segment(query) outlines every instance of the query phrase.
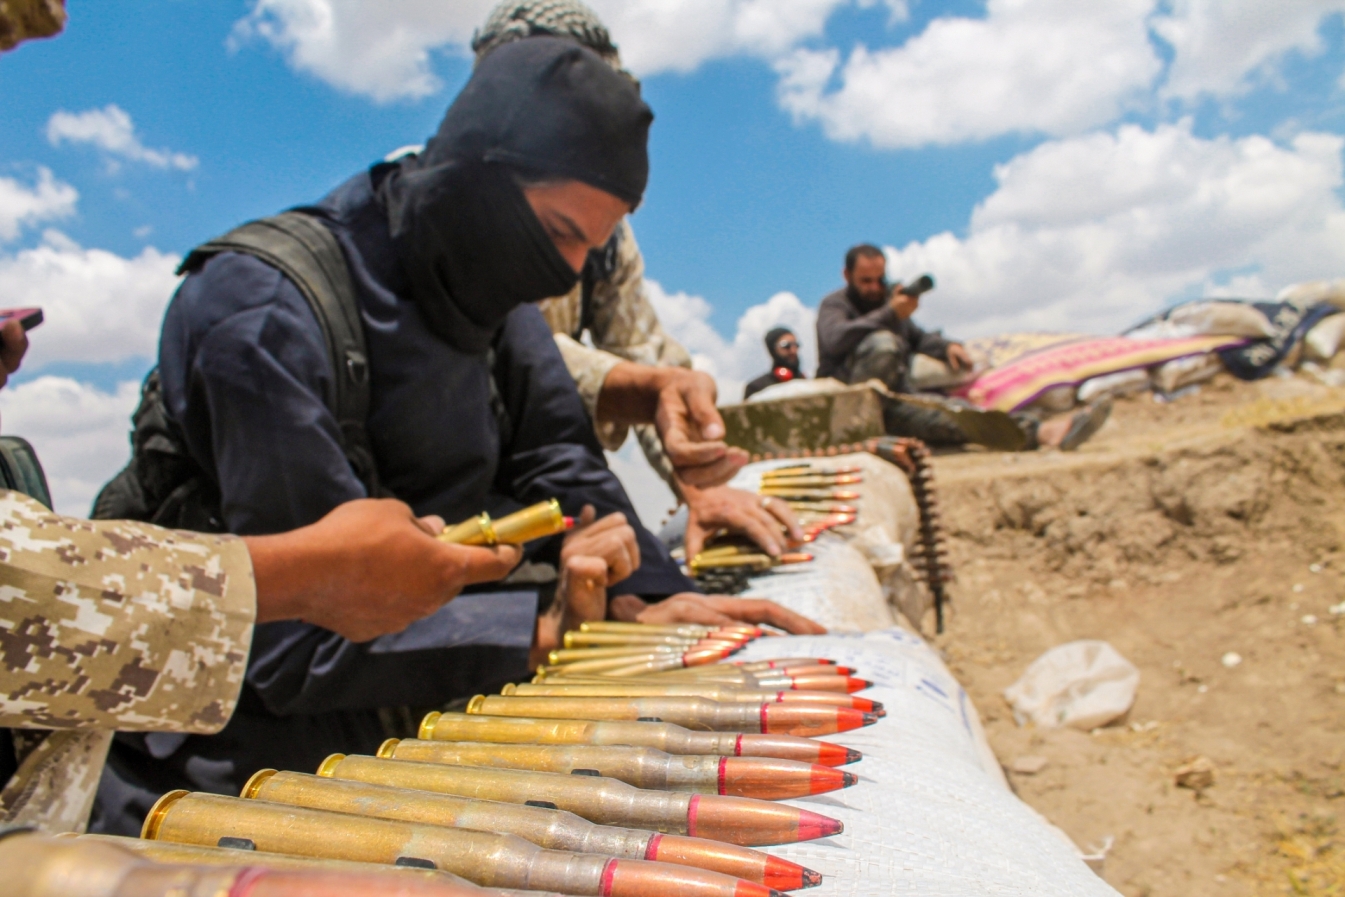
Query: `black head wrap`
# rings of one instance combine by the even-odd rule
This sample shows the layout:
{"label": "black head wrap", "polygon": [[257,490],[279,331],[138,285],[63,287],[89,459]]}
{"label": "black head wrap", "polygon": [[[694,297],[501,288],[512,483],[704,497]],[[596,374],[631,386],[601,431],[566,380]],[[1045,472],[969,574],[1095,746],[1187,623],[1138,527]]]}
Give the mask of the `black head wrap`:
{"label": "black head wrap", "polygon": [[517,305],[567,293],[579,279],[535,217],[513,172],[581,181],[638,206],[648,177],[647,134],[653,116],[634,83],[592,52],[564,39],[539,37],[509,43],[484,58],[421,154],[404,158],[379,184],[398,257],[409,277],[416,304],[433,332],[462,351],[483,352],[505,318]]}
{"label": "black head wrap", "polygon": [[765,343],[774,364],[787,366],[793,368],[797,368],[799,362],[788,363],[777,355],[776,343],[784,336],[789,335],[793,335],[793,331],[788,328],[781,327],[777,327],[769,330],[765,337]]}

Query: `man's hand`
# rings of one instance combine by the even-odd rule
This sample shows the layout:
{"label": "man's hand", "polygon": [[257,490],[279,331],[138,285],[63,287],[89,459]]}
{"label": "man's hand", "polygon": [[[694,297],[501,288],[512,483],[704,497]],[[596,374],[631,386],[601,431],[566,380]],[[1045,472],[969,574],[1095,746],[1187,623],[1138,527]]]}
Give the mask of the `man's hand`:
{"label": "man's hand", "polygon": [[742,532],[755,542],[769,555],[777,558],[790,544],[797,545],[803,541],[804,533],[787,502],[724,486],[701,489],[684,484],[682,488],[689,510],[685,541],[687,559],[691,558],[701,551],[706,540],[719,528]]}
{"label": "man's hand", "polygon": [[910,295],[901,291],[901,285],[897,285],[892,291],[889,301],[889,305],[898,318],[904,321],[912,317],[919,308],[919,297]]}
{"label": "man's hand", "polygon": [[714,626],[721,626],[736,623],[766,624],[800,635],[824,634],[826,629],[813,621],[768,600],[762,599],[744,599],[687,592],[677,594],[655,604],[648,604],[635,595],[616,595],[609,603],[609,616],[615,620],[652,624],[691,623]]}
{"label": "man's hand", "polygon": [[547,612],[539,616],[529,657],[529,669],[533,670],[547,662],[547,654],[561,646],[564,633],[578,628],[581,623],[605,619],[607,612],[606,587],[607,564],[602,558],[583,556],[572,556],[563,562],[555,600]]}
{"label": "man's hand", "polygon": [[416,518],[410,508],[399,501],[365,499],[344,503],[314,524],[285,534],[243,538],[251,555],[257,590],[258,622],[299,619],[333,631],[353,641],[362,642],[403,629],[436,611],[468,585],[504,579],[522,557],[517,546],[473,547],[441,543],[433,537],[445,526],[439,517]]}
{"label": "man's hand", "polygon": [[0,388],[7,383],[8,376],[18,370],[22,359],[29,345],[28,338],[19,320],[15,319],[9,319],[0,330]]}
{"label": "man's hand", "polygon": [[592,505],[585,505],[573,529],[565,536],[560,557],[563,571],[570,559],[584,557],[601,559],[605,566],[605,577],[601,584],[605,587],[627,578],[640,566],[640,552],[634,528],[628,523],[624,514],[615,512],[595,521],[596,514]]}
{"label": "man's hand", "polygon": [[677,367],[661,367],[624,362],[613,367],[604,380],[597,404],[598,421],[625,424],[655,423],[661,441],[680,481],[704,488],[724,483],[748,461],[748,453],[724,444],[725,427],[715,404],[716,388],[713,379],[706,374]]}
{"label": "man's hand", "polygon": [[971,371],[974,366],[973,360],[964,346],[958,343],[950,343],[947,349],[947,362],[954,371]]}
{"label": "man's hand", "polygon": [[728,447],[723,441],[726,432],[722,418],[716,407],[716,387],[713,379],[705,373],[678,368],[665,368],[668,380],[658,393],[658,405],[654,421],[662,443],[679,481],[696,487],[705,488],[726,483],[749,459],[748,453],[741,449]]}

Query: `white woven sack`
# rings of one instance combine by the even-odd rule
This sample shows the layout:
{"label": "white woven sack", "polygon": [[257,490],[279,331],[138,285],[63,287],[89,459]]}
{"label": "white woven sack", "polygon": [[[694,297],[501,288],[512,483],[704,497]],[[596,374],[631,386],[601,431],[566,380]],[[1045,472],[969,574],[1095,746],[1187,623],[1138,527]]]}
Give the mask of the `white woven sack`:
{"label": "white woven sack", "polygon": [[807,892],[810,897],[878,897],[884,895],[943,897],[1118,897],[1117,893],[1085,865],[1074,846],[1006,787],[998,764],[985,741],[975,707],[934,651],[914,634],[892,629],[859,635],[759,639],[738,656],[746,660],[782,655],[827,657],[854,668],[876,686],[861,693],[883,703],[888,714],[875,725],[825,739],[862,750],[864,759],[847,768],[861,778],[854,787],[787,803],[842,820],[844,833],[818,841],[768,848],[769,852],[823,873],[823,884]]}

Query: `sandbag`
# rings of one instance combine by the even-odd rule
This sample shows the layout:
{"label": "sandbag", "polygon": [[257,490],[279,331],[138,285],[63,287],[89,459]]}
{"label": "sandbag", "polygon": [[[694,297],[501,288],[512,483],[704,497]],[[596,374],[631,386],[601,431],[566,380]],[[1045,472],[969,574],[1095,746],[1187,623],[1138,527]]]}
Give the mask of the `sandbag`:
{"label": "sandbag", "polygon": [[1305,353],[1309,361],[1328,361],[1336,355],[1345,339],[1345,314],[1338,314],[1329,316],[1312,327],[1304,338]]}
{"label": "sandbag", "polygon": [[1072,410],[1076,403],[1076,388],[1071,384],[1064,384],[1046,390],[1030,403],[1026,408],[1049,414],[1063,413]]}
{"label": "sandbag", "polygon": [[1085,404],[1103,397],[1115,398],[1149,389],[1151,385],[1150,375],[1147,369],[1139,368],[1093,378],[1080,385],[1076,397],[1078,403]]}
{"label": "sandbag", "polygon": [[1275,335],[1275,325],[1254,305],[1229,301],[1208,300],[1179,305],[1144,327],[1128,334],[1137,338],[1156,338],[1179,339],[1183,336],[1244,336],[1249,339],[1267,339]]}
{"label": "sandbag", "polygon": [[1329,303],[1345,312],[1345,277],[1333,280],[1323,280],[1304,282],[1290,285],[1282,289],[1275,297],[1275,301],[1291,303],[1301,308],[1306,308],[1324,302]]}
{"label": "sandbag", "polygon": [[[988,746],[974,705],[933,649],[915,635],[892,628],[859,636],[795,637],[786,645],[791,656],[830,657],[876,683],[862,695],[883,702],[888,715],[875,725],[827,738],[863,751],[863,760],[848,768],[861,778],[852,788],[788,803],[842,820],[845,832],[831,838],[769,848],[769,852],[823,873],[823,884],[806,892],[811,897],[867,897],[902,894],[955,897],[1117,897],[1117,892],[1085,865],[1073,844],[1007,788],[1000,767]],[[739,655],[744,661],[778,656],[782,649],[773,639],[759,639]]]}
{"label": "sandbag", "polygon": [[1171,394],[1185,387],[1207,381],[1225,369],[1219,354],[1212,352],[1174,360],[1154,368],[1151,373],[1153,388],[1160,393]]}
{"label": "sandbag", "polygon": [[1139,670],[1104,640],[1081,640],[1060,645],[1047,651],[1033,662],[1020,679],[1003,692],[1020,723],[1030,721],[1043,728],[1069,726],[1087,731],[1114,721],[1128,712],[1134,701],[1140,678]]}
{"label": "sandbag", "polygon": [[[800,613],[810,616],[830,629],[862,631],[891,626],[899,613],[918,629],[932,599],[909,560],[918,549],[919,511],[909,482],[903,470],[869,452],[860,452],[821,459],[821,463],[839,467],[860,467],[864,481],[852,487],[860,493],[858,518],[854,524],[834,530],[807,549],[816,555],[814,563],[753,578],[746,594],[771,598]],[[758,491],[763,471],[795,462],[767,461],[747,465],[729,482],[732,487],[751,492]],[[855,562],[868,567],[867,574],[850,568]]]}
{"label": "sandbag", "polygon": [[945,362],[927,355],[917,354],[912,358],[909,376],[911,387],[918,391],[932,391],[955,387],[974,379],[978,371],[975,367],[971,370],[955,371]]}

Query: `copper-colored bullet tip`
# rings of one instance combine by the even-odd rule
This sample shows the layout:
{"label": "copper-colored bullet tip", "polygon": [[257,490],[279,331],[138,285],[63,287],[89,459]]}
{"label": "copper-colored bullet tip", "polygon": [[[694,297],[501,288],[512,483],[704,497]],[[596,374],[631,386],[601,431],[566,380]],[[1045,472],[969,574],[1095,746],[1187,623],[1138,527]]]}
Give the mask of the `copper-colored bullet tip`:
{"label": "copper-colored bullet tip", "polygon": [[798,841],[812,840],[827,837],[841,833],[844,829],[843,823],[839,820],[809,811],[801,810],[798,827]]}

